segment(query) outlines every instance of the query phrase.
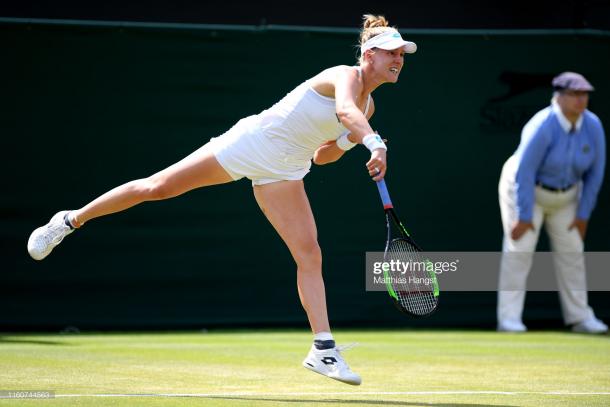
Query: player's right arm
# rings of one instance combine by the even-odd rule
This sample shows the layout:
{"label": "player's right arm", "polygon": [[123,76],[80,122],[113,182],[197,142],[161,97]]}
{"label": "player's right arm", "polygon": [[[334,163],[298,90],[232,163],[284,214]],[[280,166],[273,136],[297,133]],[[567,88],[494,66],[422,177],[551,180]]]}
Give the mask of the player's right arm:
{"label": "player's right arm", "polygon": [[[363,112],[358,109],[356,102],[358,95],[361,95],[363,91],[363,81],[356,68],[344,68],[338,71],[335,81],[335,96],[337,116],[344,126],[351,132],[349,141],[362,144],[366,136],[370,141],[375,139],[367,137],[375,134]],[[386,162],[386,150],[379,138],[379,143],[375,144],[382,144],[383,148],[371,148],[371,157],[366,164],[369,174],[373,180],[378,181],[382,179],[385,175],[387,165]]]}
{"label": "player's right arm", "polygon": [[362,79],[360,78],[356,69],[352,67],[342,67],[338,72],[335,79],[335,96],[336,112],[339,119],[346,129],[350,130],[350,141],[357,143],[362,143],[362,140],[365,136],[374,132],[364,114],[358,107],[356,102],[358,96],[362,93],[363,89]]}

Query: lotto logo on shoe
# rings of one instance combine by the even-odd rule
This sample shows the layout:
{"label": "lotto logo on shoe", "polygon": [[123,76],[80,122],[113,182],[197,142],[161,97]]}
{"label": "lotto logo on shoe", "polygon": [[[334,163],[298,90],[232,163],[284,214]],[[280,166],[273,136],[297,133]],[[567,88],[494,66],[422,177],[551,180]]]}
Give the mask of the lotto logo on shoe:
{"label": "lotto logo on shoe", "polygon": [[333,357],[325,357],[321,359],[322,363],[324,363],[326,365],[337,363],[337,360]]}

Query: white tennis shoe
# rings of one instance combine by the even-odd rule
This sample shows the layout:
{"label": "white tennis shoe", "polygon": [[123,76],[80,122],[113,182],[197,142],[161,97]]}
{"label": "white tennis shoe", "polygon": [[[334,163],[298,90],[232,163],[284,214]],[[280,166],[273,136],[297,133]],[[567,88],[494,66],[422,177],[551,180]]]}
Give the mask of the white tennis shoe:
{"label": "white tennis shoe", "polygon": [[47,224],[34,230],[29,238],[27,248],[31,257],[36,260],[41,260],[50,254],[54,247],[58,245],[66,236],[75,230],[65,224],[64,216],[71,211],[61,211],[56,213]]}
{"label": "white tennis shoe", "polygon": [[361,385],[361,377],[357,374],[352,372],[340,353],[341,348],[337,347],[329,349],[319,350],[313,345],[309,353],[302,363],[304,367],[317,373],[350,385]]}
{"label": "white tennis shoe", "polygon": [[600,320],[594,317],[593,317],[576,324],[571,328],[573,332],[583,333],[600,334],[608,332],[608,326]]}
{"label": "white tennis shoe", "polygon": [[518,320],[502,320],[498,322],[497,331],[502,332],[511,332],[518,333],[527,331],[527,327],[523,323],[522,321]]}

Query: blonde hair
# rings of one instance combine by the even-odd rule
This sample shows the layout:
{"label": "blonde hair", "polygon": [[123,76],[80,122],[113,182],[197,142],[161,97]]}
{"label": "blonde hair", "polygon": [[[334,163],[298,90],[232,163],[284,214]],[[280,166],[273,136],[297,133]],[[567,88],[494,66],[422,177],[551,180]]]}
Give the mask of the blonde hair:
{"label": "blonde hair", "polygon": [[[360,34],[359,47],[362,47],[363,44],[370,39],[389,30],[394,28],[389,26],[389,23],[383,15],[364,14],[363,17],[363,25]],[[359,58],[360,65],[364,59],[362,54]]]}

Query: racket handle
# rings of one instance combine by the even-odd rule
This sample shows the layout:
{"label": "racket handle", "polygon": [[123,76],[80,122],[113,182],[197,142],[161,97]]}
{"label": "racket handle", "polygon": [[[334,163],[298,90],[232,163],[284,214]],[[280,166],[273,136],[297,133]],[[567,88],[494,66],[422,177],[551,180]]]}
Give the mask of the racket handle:
{"label": "racket handle", "polygon": [[379,192],[384,208],[384,209],[388,209],[393,208],[393,207],[386,184],[384,179],[382,179],[376,182]]}

